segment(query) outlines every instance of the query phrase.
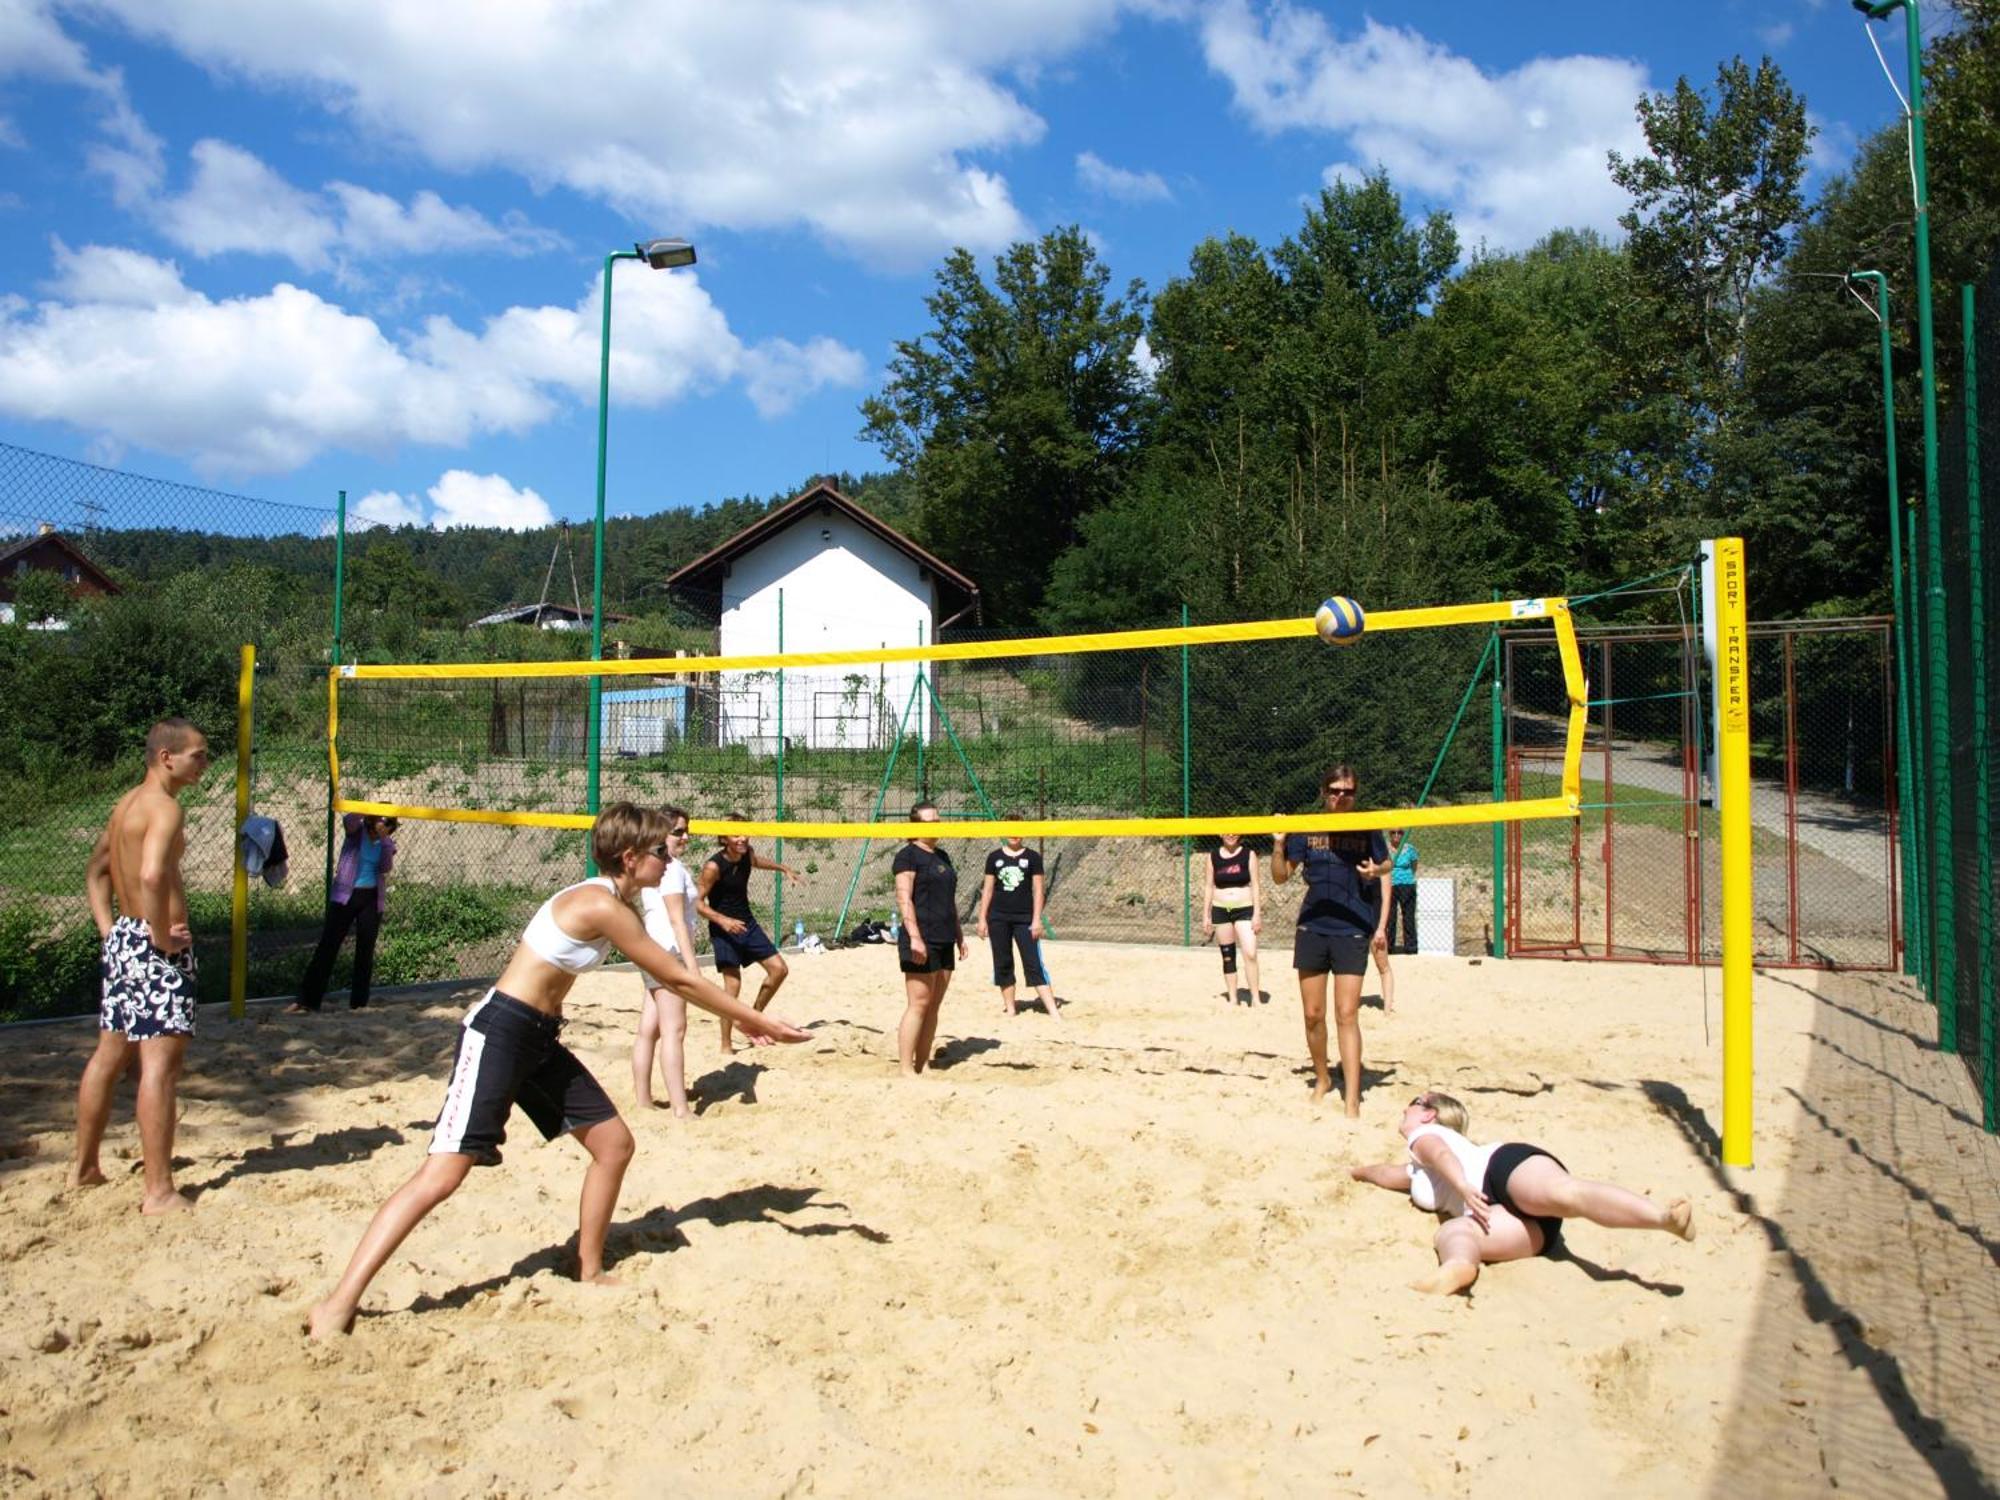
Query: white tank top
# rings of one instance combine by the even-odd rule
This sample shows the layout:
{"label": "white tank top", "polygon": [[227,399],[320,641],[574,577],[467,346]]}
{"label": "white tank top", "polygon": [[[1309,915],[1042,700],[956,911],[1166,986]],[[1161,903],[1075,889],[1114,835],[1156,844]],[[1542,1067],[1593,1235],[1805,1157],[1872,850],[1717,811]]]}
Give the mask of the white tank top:
{"label": "white tank top", "polygon": [[611,945],[608,937],[587,941],[573,937],[561,928],[555,919],[552,908],[556,901],[571,891],[592,885],[601,886],[616,894],[616,884],[610,877],[597,877],[565,888],[548,898],[532,917],[522,935],[522,942],[539,957],[564,972],[574,975],[589,971],[603,962]]}

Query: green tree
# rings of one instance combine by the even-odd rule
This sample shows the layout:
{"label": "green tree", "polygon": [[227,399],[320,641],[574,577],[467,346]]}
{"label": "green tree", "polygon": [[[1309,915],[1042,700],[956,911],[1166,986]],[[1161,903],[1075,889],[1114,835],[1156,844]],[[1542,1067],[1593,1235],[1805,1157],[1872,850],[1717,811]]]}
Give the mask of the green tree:
{"label": "green tree", "polygon": [[1273,253],[1294,298],[1311,306],[1326,302],[1330,287],[1346,287],[1361,296],[1381,333],[1391,333],[1412,325],[1457,262],[1460,244],[1449,212],[1433,211],[1420,226],[1407,221],[1401,199],[1385,171],[1378,168],[1356,186],[1343,181],[1322,189],[1317,206],[1309,209],[1299,232],[1278,246]]}
{"label": "green tree", "polygon": [[1713,104],[1683,76],[1672,92],[1643,96],[1636,108],[1649,150],[1628,160],[1610,152],[1611,176],[1634,200],[1622,219],[1635,267],[1710,371],[1740,379],[1743,370],[1752,289],[1780,263],[1804,209],[1800,189],[1813,128],[1807,121],[1805,105],[1767,55],[1753,73],[1740,55],[1718,68]]}
{"label": "green tree", "polygon": [[944,261],[926,305],[935,326],[917,339],[898,342],[883,392],[863,404],[864,433],[916,480],[918,539],[980,584],[991,620],[1023,622],[1043,599],[1051,559],[1074,539],[1080,521],[1117,493],[1130,469],[1144,426],[1148,393],[1133,356],[1144,327],[1145,293],[1135,280],[1121,298],[1109,295],[1110,275],[1079,228],[1069,227],[1012,247],[995,260],[990,286],[969,251],[957,250]]}
{"label": "green tree", "polygon": [[23,626],[67,619],[74,602],[60,575],[49,569],[32,568],[16,576],[14,590],[14,618],[17,625]]}

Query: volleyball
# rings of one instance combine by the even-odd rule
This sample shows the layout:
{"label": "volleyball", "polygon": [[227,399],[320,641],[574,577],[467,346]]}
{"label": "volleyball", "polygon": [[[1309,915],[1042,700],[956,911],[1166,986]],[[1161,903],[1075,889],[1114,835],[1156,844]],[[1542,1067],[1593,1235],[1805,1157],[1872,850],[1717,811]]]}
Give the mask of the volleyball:
{"label": "volleyball", "polygon": [[1316,613],[1315,625],[1321,639],[1331,644],[1341,645],[1350,644],[1363,634],[1366,623],[1365,612],[1356,600],[1343,596],[1330,596],[1323,601]]}

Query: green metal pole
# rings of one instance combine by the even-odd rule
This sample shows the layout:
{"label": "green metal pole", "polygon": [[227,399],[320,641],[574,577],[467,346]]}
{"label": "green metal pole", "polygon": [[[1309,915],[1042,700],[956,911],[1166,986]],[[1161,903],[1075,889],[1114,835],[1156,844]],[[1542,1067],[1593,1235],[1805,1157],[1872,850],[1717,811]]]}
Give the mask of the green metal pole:
{"label": "green metal pole", "polygon": [[1915,747],[1909,662],[1911,626],[1904,597],[1901,511],[1893,384],[1892,333],[1887,276],[1878,270],[1850,271],[1849,279],[1873,283],[1880,349],[1890,550],[1892,627],[1897,667],[1896,774],[1900,837],[1902,924],[1904,936],[1904,973],[1920,974],[1923,945],[1915,889],[1917,881],[1916,824],[1920,812],[1912,798],[1912,778]]}
{"label": "green metal pole", "polygon": [[[1504,651],[1497,624],[1491,628],[1489,640],[1494,666],[1491,694],[1492,765],[1491,769],[1492,797],[1496,803],[1505,800],[1505,713],[1503,687]],[[1491,956],[1496,959],[1506,958],[1505,920],[1507,899],[1505,851],[1506,829],[1496,821],[1491,827],[1492,871],[1492,907]],[[1491,592],[1496,603],[1500,596],[1497,589]]]}
{"label": "green metal pole", "polygon": [[[929,709],[925,708],[923,718],[918,722],[916,747],[917,757],[917,783],[919,798],[926,798],[930,796],[926,777],[925,752],[929,714]],[[919,662],[917,666],[917,678],[920,689],[918,702],[924,701],[922,694],[929,691],[926,681],[925,663]],[[917,644],[920,649],[924,643],[925,629],[923,623],[919,621],[917,633]]]}
{"label": "green metal pole", "polygon": [[[336,516],[331,656],[331,665],[338,667],[342,661],[342,637],[343,631],[345,527],[347,492],[343,489],[338,492]],[[335,789],[329,760],[325,822],[325,861],[324,886],[330,897],[334,869]]]}
{"label": "green metal pole", "polygon": [[1989,1132],[1996,1129],[1995,977],[1993,970],[1993,863],[1990,831],[1989,710],[1987,688],[1985,577],[1980,461],[1980,406],[1978,392],[1975,288],[1968,284],[1961,286],[1963,358],[1962,398],[1965,424],[1965,499],[1967,523],[1972,688],[1972,762],[1975,778],[1974,832],[1976,837],[1979,980],[1978,1000],[1984,1125]]}
{"label": "green metal pole", "polygon": [[1918,582],[1917,505],[1904,508],[1904,551],[1909,563],[1904,585],[1911,623],[1912,720],[1912,747],[1913,833],[1918,871],[1916,886],[1916,918],[1919,931],[1919,982],[1927,995],[1933,992],[1935,947],[1930,916],[1934,901],[1930,805],[1929,716],[1918,700],[1928,703],[1926,636],[1927,606]]}
{"label": "green metal pole", "polygon": [[[605,547],[606,476],[613,268],[616,261],[640,258],[636,250],[610,252],[604,259],[602,275],[599,396],[595,504],[593,531],[593,592],[591,638],[592,661],[603,660],[603,634]],[[589,680],[587,715],[587,810],[594,818],[600,810],[601,786],[601,676],[593,675]],[[586,850],[586,871],[591,876],[598,874],[594,853]]]}
{"label": "green metal pole", "polygon": [[[784,788],[786,751],[784,717],[785,707],[784,690],[785,670],[781,667],[776,672],[777,696],[777,746],[775,795],[777,820],[782,821],[785,816]],[[783,945],[783,917],[784,873],[780,870],[775,877],[773,941]],[[784,589],[779,587],[777,603],[777,648],[781,656],[784,651]],[[780,835],[775,842],[775,860],[782,865],[784,854],[784,840]]]}
{"label": "green metal pole", "polygon": [[[1191,689],[1189,648],[1184,644],[1181,649],[1181,721],[1182,733],[1181,756],[1182,784],[1182,818],[1191,817]],[[1191,946],[1192,936],[1191,905],[1191,838],[1184,833],[1181,865],[1183,876],[1183,946]],[[1190,620],[1189,608],[1184,602],[1181,608],[1181,627],[1186,629]]]}

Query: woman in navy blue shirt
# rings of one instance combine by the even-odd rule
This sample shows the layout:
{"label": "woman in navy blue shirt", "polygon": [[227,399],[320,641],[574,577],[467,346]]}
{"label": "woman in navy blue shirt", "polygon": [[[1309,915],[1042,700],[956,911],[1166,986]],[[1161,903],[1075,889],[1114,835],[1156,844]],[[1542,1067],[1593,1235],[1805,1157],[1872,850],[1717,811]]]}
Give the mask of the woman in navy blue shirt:
{"label": "woman in navy blue shirt", "polygon": [[[1305,886],[1295,937],[1294,966],[1298,975],[1308,1046],[1315,1074],[1314,1101],[1330,1092],[1326,1019],[1328,976],[1333,976],[1335,1018],[1346,1116],[1359,1117],[1361,1089],[1361,1037],[1358,1019],[1362,981],[1371,951],[1386,952],[1386,904],[1381,897],[1381,877],[1390,870],[1388,847],[1380,830],[1358,830],[1308,834],[1278,834],[1274,839],[1270,873],[1277,884],[1285,884],[1296,870],[1303,871]],[[1358,784],[1354,769],[1343,762],[1322,777],[1323,805],[1331,813],[1352,812]]]}

